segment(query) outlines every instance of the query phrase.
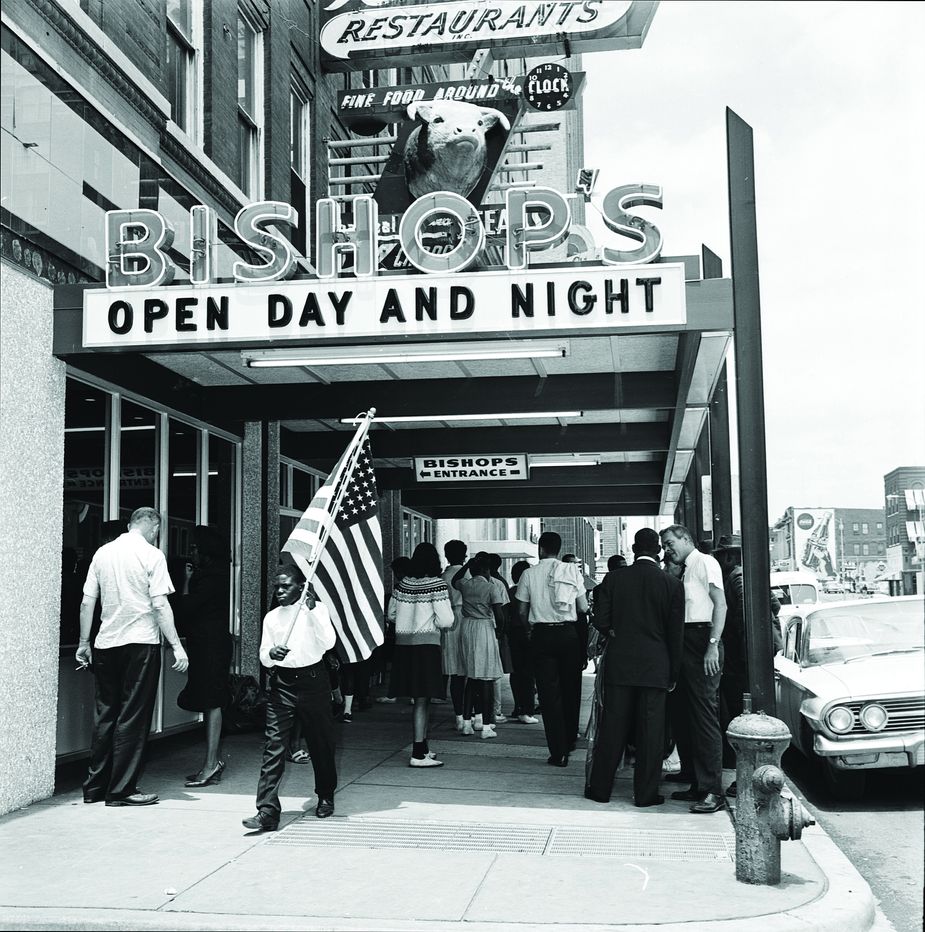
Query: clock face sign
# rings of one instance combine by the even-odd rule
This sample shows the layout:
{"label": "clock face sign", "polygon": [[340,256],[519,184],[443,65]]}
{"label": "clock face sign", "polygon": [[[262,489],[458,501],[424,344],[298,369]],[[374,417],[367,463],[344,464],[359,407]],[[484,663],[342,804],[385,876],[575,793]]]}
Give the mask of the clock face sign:
{"label": "clock face sign", "polygon": [[572,76],[568,70],[556,63],[547,63],[538,66],[530,71],[526,77],[523,90],[524,96],[529,106],[538,111],[547,112],[560,109],[568,103],[572,96]]}

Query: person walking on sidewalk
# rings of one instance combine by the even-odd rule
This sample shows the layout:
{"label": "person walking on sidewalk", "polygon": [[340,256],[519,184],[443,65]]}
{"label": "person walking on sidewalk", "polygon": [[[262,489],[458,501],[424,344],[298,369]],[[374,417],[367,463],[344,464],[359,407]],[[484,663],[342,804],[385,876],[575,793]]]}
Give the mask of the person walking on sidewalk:
{"label": "person walking on sidewalk", "polygon": [[[173,670],[183,673],[188,669],[188,659],[175,628],[173,615],[167,596],[174,592],[164,555],[155,545],[161,520],[156,510],[146,506],[132,512],[127,532],[96,550],[86,577],[80,609],[80,639],[75,657],[82,667],[92,666],[95,678],[95,716],[88,774],[82,789],[85,804],[105,800],[106,806],[139,806],[157,803],[158,795],[141,793],[138,788],[156,697],[161,666],[161,634],[166,638],[174,653]],[[91,651],[90,634],[97,599],[102,603],[101,624]]]}
{"label": "person walking on sidewalk", "polygon": [[463,731],[464,710],[465,673],[461,657],[462,595],[451,583],[457,572],[467,561],[467,545],[461,540],[450,540],[444,546],[444,554],[448,564],[442,575],[448,587],[449,597],[454,613],[454,623],[452,627],[441,630],[442,667],[444,675],[449,680],[449,693],[454,709],[456,731]]}
{"label": "person walking on sidewalk", "polygon": [[631,733],[635,737],[634,803],[638,807],[656,806],[665,801],[658,793],[664,746],[665,711],[668,693],[673,690],[680,670],[683,643],[684,601],[683,585],[662,571],[658,561],[660,547],[658,534],[651,528],[641,528],[635,535],[633,547],[635,558],[633,565],[614,573],[595,605],[592,624],[605,635],[606,643],[600,676],[603,680],[603,711],[585,797],[601,803],[609,802],[616,771]]}
{"label": "person walking on sidewalk", "polygon": [[396,642],[389,689],[390,697],[410,697],[413,701],[413,747],[409,767],[436,767],[444,765],[429,751],[428,735],[431,699],[443,698],[445,691],[441,655],[441,630],[453,626],[454,616],[447,586],[442,577],[438,553],[433,545],[425,542],[415,548],[409,573],[393,590],[387,617],[395,622]]}
{"label": "person walking on sidewalk", "polygon": [[522,573],[515,594],[520,606],[521,619],[530,626],[531,650],[548,749],[550,753],[547,763],[564,768],[577,740],[580,699],[580,680],[585,658],[581,658],[576,623],[579,611],[588,612],[588,606],[583,579],[576,564],[563,564],[557,559],[561,548],[561,538],[557,533],[548,531],[541,534],[538,543],[539,563]]}
{"label": "person walking on sidewalk", "polygon": [[661,538],[666,554],[675,565],[681,567],[685,598],[684,648],[680,676],[670,704],[672,725],[681,761],[681,774],[694,774],[689,790],[672,793],[672,798],[691,802],[690,812],[711,813],[723,808],[725,802],[722,789],[722,738],[719,721],[719,689],[723,665],[722,635],[727,611],[721,569],[716,559],[698,550],[688,529],[680,525],[673,525],[661,531]]}
{"label": "person walking on sidewalk", "polygon": [[521,724],[539,724],[539,719],[534,716],[535,681],[530,651],[529,626],[521,617],[516,596],[516,587],[523,573],[531,565],[526,561],[518,561],[511,568],[512,585],[509,590],[508,621],[507,627],[512,669],[510,675],[510,685],[513,695],[514,703],[512,718]]}
{"label": "person walking on sidewalk", "polygon": [[[506,595],[490,574],[490,565],[486,554],[479,554],[458,570],[452,579],[452,586],[462,594],[462,618],[461,659],[467,679],[464,702],[464,720],[462,734],[467,736],[479,731],[484,739],[497,737],[495,729],[494,696],[495,680],[499,678],[502,670],[496,631],[498,625],[503,623],[503,599]],[[474,723],[472,719],[473,708],[476,713]]]}
{"label": "person walking on sidewalk", "polygon": [[[263,756],[257,790],[256,815],[241,821],[245,828],[259,832],[277,830],[281,813],[278,788],[283,775],[292,726],[299,719],[313,767],[318,801],[315,812],[318,818],[330,817],[334,811],[334,795],[337,784],[334,729],[328,668],[322,657],[335,645],[336,635],[327,607],[320,602],[310,585],[302,600],[306,579],[296,564],[282,564],[277,571],[273,586],[279,606],[265,615],[259,654],[262,665],[270,670]],[[288,643],[283,644],[291,627]]]}

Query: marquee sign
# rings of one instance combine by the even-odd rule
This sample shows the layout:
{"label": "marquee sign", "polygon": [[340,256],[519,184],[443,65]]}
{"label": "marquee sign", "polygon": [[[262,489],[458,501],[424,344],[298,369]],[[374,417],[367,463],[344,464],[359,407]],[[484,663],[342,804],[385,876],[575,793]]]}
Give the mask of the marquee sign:
{"label": "marquee sign", "polygon": [[526,454],[503,455],[497,454],[468,454],[456,456],[431,456],[414,458],[414,471],[416,480],[421,483],[449,481],[525,480],[529,478]]}
{"label": "marquee sign", "polygon": [[502,334],[523,337],[653,326],[682,326],[686,321],[684,264],[665,263],[656,266],[568,267],[432,276],[409,275],[359,279],[308,280],[259,284],[161,288],[156,290],[100,289],[84,291],[83,347],[113,349],[271,341],[276,345],[292,341],[328,342],[348,339],[369,340]]}
{"label": "marquee sign", "polygon": [[466,62],[477,49],[490,48],[494,58],[539,57],[549,54],[562,54],[565,47],[574,52],[641,48],[658,3],[653,0],[487,0],[430,0],[416,3],[399,0],[326,0],[322,8],[320,39],[322,67],[331,72],[433,63]]}

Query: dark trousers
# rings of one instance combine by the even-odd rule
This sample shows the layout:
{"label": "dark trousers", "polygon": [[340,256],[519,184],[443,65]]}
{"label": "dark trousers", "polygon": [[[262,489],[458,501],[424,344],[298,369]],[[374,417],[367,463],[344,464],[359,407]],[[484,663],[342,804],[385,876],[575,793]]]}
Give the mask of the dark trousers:
{"label": "dark trousers", "polygon": [[514,700],[514,715],[532,715],[534,711],[535,680],[528,631],[522,627],[511,626],[508,630],[507,634],[512,666],[510,677],[510,685]]}
{"label": "dark trousers", "polygon": [[743,712],[743,695],[748,689],[748,679],[746,670],[738,672],[723,670],[720,686],[720,723],[723,746],[723,767],[736,768],[736,753],[729,743],[726,734],[730,722]]}
{"label": "dark trousers", "polygon": [[[719,721],[719,691],[721,672],[708,677],[704,672],[703,663],[705,651],[709,645],[710,627],[685,628],[681,670],[677,687],[670,697],[671,722],[681,761],[681,772],[693,774],[693,783],[702,794],[722,794],[722,739]],[[722,670],[724,649],[721,641],[718,646],[720,666]]]}
{"label": "dark trousers", "polygon": [[92,655],[95,684],[95,719],[88,774],[83,786],[84,795],[115,799],[127,797],[138,792],[137,783],[143,771],[144,753],[151,725],[161,666],[161,645],[129,644],[108,649],[94,649]]}
{"label": "dark trousers", "polygon": [[307,744],[314,772],[316,796],[331,800],[337,785],[333,715],[331,709],[329,676],[324,663],[320,662],[308,667],[292,669],[276,667],[270,677],[266,719],[265,744],[257,792],[257,809],[279,820],[281,809],[278,794],[278,787],[284,772],[287,744],[294,721],[298,719]]}
{"label": "dark trousers", "polygon": [[566,756],[574,745],[578,731],[581,679],[581,664],[577,631],[574,624],[546,625],[540,623],[533,626],[531,634],[531,653],[548,749],[552,757],[559,758]]}
{"label": "dark trousers", "polygon": [[353,663],[341,663],[340,670],[340,689],[343,696],[351,695],[361,700],[369,695],[369,666],[368,661],[360,661]]}
{"label": "dark trousers", "polygon": [[589,781],[589,790],[599,799],[610,799],[616,771],[632,733],[635,745],[634,798],[637,805],[649,804],[657,798],[662,768],[667,690],[662,688],[615,685],[605,683],[602,715],[594,747],[593,760]]}

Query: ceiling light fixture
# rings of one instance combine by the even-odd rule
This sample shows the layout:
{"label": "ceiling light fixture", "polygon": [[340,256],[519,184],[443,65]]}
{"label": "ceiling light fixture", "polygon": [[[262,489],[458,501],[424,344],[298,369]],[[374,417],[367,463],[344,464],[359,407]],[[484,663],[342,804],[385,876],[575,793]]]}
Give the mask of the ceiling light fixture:
{"label": "ceiling light fixture", "polygon": [[546,467],[563,467],[586,466],[600,466],[600,461],[596,459],[567,459],[536,461],[531,459],[529,464],[531,468]]}
{"label": "ceiling light fixture", "polygon": [[333,347],[255,351],[242,352],[242,362],[249,368],[338,366],[347,365],[373,365],[430,362],[458,362],[513,359],[564,358],[570,354],[570,345],[568,340],[523,340],[519,341],[492,341],[396,345],[361,347]]}
{"label": "ceiling light fixture", "polygon": [[[401,423],[471,421],[538,419],[578,418],[583,416],[583,412],[579,410],[569,411],[511,412],[505,413],[465,414],[450,414],[407,416],[376,416],[373,423]],[[361,423],[366,418],[341,418],[339,423],[347,425],[355,425]]]}

